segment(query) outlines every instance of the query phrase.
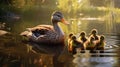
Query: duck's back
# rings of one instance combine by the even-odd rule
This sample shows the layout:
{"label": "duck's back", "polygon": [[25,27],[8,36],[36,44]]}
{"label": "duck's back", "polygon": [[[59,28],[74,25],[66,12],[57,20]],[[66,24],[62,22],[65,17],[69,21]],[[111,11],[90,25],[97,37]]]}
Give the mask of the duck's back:
{"label": "duck's back", "polygon": [[38,26],[31,28],[27,28],[28,30],[32,32],[35,37],[34,38],[32,37],[29,39],[33,39],[31,40],[39,43],[58,43],[62,41],[63,41],[63,39],[59,39],[59,36],[55,31],[53,27],[54,26],[48,25],[38,25]]}
{"label": "duck's back", "polygon": [[49,25],[40,25],[36,26],[32,28],[26,28],[31,31],[35,31],[36,29],[39,30],[43,30],[50,31],[48,30],[53,31],[54,31],[53,26]]}

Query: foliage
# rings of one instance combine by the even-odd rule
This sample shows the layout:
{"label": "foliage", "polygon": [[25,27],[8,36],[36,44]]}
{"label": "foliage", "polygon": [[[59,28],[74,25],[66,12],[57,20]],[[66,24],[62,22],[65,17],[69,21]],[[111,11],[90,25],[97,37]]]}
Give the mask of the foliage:
{"label": "foliage", "polygon": [[[120,12],[119,12],[119,8],[112,9],[114,8],[114,5],[116,5],[116,4],[113,4],[113,0],[65,0],[63,1],[63,0],[52,0],[51,2],[50,0],[0,0],[0,12],[1,14],[4,14],[5,11],[11,11],[15,13],[18,13],[24,16],[23,17],[28,17],[29,19],[36,18],[36,15],[37,17],[41,17],[41,14],[43,17],[50,17],[50,16],[52,12],[59,9],[61,11],[64,12],[65,16],[68,18],[80,18],[80,17],[104,17],[106,15],[109,14],[110,11],[113,11],[116,14],[116,17],[118,22],[119,21],[118,17],[119,18],[119,14],[120,14]],[[47,13],[45,15],[42,15],[42,14]],[[115,1],[115,3],[116,3],[116,1],[118,1],[119,2],[118,0]],[[30,18],[31,15],[33,16]],[[83,14],[81,15],[81,14]],[[113,10],[112,10],[113,9]]]}
{"label": "foliage", "polygon": [[82,10],[80,9],[86,8],[90,5],[89,4],[88,0],[67,0],[61,1],[63,0],[58,0],[58,8],[64,12],[71,15],[71,16],[75,16],[76,18],[77,14]]}
{"label": "foliage", "polygon": [[[68,18],[72,18],[87,17],[101,17],[110,16],[108,15],[112,13],[109,12],[114,12],[114,13],[116,17],[116,21],[119,22],[119,18],[118,20],[119,16],[120,12],[119,13],[119,8],[115,8],[115,6],[117,3],[116,2],[117,0],[116,1],[112,0],[67,0],[61,1],[63,0],[58,0],[58,8],[64,12],[66,13],[64,14],[68,14],[66,15],[70,17]],[[83,15],[80,15],[81,14]]]}

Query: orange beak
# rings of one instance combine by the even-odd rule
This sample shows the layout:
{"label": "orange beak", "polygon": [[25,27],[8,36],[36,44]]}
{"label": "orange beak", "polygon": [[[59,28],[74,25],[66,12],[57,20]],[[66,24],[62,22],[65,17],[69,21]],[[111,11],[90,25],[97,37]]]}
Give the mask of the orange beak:
{"label": "orange beak", "polygon": [[65,24],[69,24],[69,22],[68,22],[63,18],[62,17],[61,22]]}

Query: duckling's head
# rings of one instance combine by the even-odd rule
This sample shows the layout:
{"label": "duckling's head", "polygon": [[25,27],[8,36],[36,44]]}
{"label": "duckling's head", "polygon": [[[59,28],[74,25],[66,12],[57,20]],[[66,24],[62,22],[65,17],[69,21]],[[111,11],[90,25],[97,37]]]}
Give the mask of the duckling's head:
{"label": "duckling's head", "polygon": [[73,35],[72,38],[72,40],[76,40],[76,36]]}
{"label": "duckling's head", "polygon": [[94,37],[90,37],[90,42],[92,42],[96,39]]}
{"label": "duckling's head", "polygon": [[91,32],[91,34],[96,35],[97,33],[97,29],[93,29]]}
{"label": "duckling's head", "polygon": [[51,19],[53,23],[56,23],[61,22],[65,24],[70,24],[66,21],[65,20],[62,13],[58,11],[55,12],[53,12]]}
{"label": "duckling's head", "polygon": [[68,37],[71,38],[73,35],[73,33],[70,33]]}
{"label": "duckling's head", "polygon": [[101,41],[105,40],[105,36],[103,35],[101,35],[100,38]]}
{"label": "duckling's head", "polygon": [[86,34],[83,30],[80,34],[80,36],[85,36]]}

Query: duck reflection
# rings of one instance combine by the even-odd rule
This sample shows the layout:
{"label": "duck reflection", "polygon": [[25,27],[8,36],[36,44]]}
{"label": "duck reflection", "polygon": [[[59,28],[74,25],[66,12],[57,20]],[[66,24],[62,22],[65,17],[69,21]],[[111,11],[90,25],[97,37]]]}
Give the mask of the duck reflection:
{"label": "duck reflection", "polygon": [[[62,54],[64,50],[64,45],[58,45],[54,46],[42,45],[31,42],[28,42],[27,46],[28,48],[28,52],[32,50],[34,53],[39,54],[40,54],[41,57],[38,57],[38,59],[35,58],[34,61],[34,63],[38,65],[38,64],[41,65],[39,64],[44,65],[46,64],[47,65],[52,65],[51,67],[57,67],[55,66],[59,67],[57,66],[62,67],[63,67],[63,63],[58,60],[59,56],[62,55]],[[47,64],[46,63],[46,62],[50,62]],[[49,58],[48,59],[48,57],[49,57]],[[46,61],[46,59],[47,59],[47,60]]]}

